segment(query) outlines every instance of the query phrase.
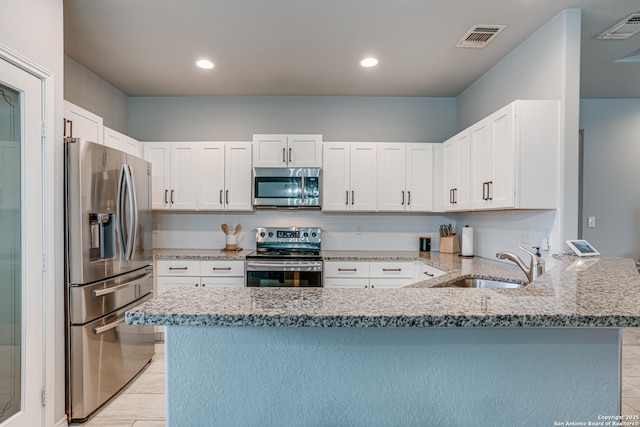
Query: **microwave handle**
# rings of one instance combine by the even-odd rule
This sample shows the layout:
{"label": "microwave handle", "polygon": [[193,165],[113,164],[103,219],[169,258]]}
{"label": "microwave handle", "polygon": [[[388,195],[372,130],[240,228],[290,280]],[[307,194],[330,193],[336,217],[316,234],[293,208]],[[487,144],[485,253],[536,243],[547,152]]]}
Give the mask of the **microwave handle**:
{"label": "microwave handle", "polygon": [[305,200],[305,177],[303,173],[301,176],[301,199],[303,203]]}

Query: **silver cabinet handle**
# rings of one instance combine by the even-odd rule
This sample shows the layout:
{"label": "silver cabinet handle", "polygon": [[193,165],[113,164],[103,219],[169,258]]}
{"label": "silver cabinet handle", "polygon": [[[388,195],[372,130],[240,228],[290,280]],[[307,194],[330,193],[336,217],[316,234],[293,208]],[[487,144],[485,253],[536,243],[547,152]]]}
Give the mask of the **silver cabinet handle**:
{"label": "silver cabinet handle", "polygon": [[454,199],[453,197],[453,204],[457,204],[457,194],[458,190],[459,189],[455,188],[453,190]]}
{"label": "silver cabinet handle", "polygon": [[289,154],[288,161],[291,162],[292,160],[292,150],[293,149],[289,148]]}
{"label": "silver cabinet handle", "polygon": [[401,205],[404,205],[405,203],[405,191],[401,191],[402,195],[402,200]]}
{"label": "silver cabinet handle", "polygon": [[283,153],[282,159],[283,163],[286,163],[286,159],[285,157],[286,153],[286,149],[284,148],[282,149]]}
{"label": "silver cabinet handle", "polygon": [[348,205],[349,203],[349,192],[347,189],[346,194],[346,203],[344,204]]}
{"label": "silver cabinet handle", "polygon": [[490,180],[487,184],[488,191],[487,192],[488,200],[493,200],[493,182],[491,181]]}
{"label": "silver cabinet handle", "polygon": [[351,203],[353,206],[355,198],[353,189],[351,193],[352,197],[351,198]]}
{"label": "silver cabinet handle", "polygon": [[167,204],[168,204],[167,195],[168,197],[168,190],[165,190],[164,199],[164,203]]}
{"label": "silver cabinet handle", "polygon": [[225,193],[225,200],[226,204],[229,204],[229,190],[226,190]]}
{"label": "silver cabinet handle", "polygon": [[223,191],[221,188],[219,195],[219,203],[222,204],[223,204]]}
{"label": "silver cabinet handle", "polygon": [[171,204],[174,204],[174,191],[172,188],[171,193]]}
{"label": "silver cabinet handle", "polygon": [[351,272],[356,272],[357,270],[356,268],[352,268],[348,269],[344,268],[338,268],[338,271]]}
{"label": "silver cabinet handle", "polygon": [[430,277],[434,277],[434,274],[429,273],[428,271],[424,271],[424,274]]}
{"label": "silver cabinet handle", "polygon": [[400,268],[383,268],[383,272],[394,272],[396,271],[399,272],[403,270]]}
{"label": "silver cabinet handle", "polygon": [[488,200],[488,182],[483,182],[483,200]]}
{"label": "silver cabinet handle", "polygon": [[231,267],[223,267],[225,268],[219,267],[221,268],[217,267],[213,267],[212,270],[217,271],[230,271],[231,269]]}
{"label": "silver cabinet handle", "polygon": [[188,267],[169,267],[169,270],[188,270]]}
{"label": "silver cabinet handle", "polygon": [[453,191],[455,190],[451,189],[450,188],[449,194],[450,198],[449,196],[449,203],[451,204],[455,203],[453,201]]}
{"label": "silver cabinet handle", "polygon": [[138,276],[128,281],[112,287],[104,289],[96,290],[92,291],[92,297],[98,297],[114,293],[119,290],[123,288],[127,287],[140,281],[152,275],[150,271],[146,273]]}
{"label": "silver cabinet handle", "polygon": [[96,335],[98,335],[112,329],[125,322],[125,318],[123,317],[113,322],[103,326],[99,327],[93,328],[92,332]]}
{"label": "silver cabinet handle", "polygon": [[411,195],[410,191],[407,191],[407,205],[410,205],[411,203]]}

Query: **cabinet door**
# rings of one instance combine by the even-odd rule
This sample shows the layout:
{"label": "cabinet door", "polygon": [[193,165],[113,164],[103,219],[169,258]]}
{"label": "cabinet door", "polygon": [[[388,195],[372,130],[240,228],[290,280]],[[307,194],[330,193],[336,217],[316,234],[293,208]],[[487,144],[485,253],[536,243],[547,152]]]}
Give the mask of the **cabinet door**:
{"label": "cabinet door", "polygon": [[249,211],[253,209],[251,197],[252,173],[251,175],[252,153],[252,144],[248,142],[244,143],[226,143],[225,150],[225,191],[224,198],[227,210],[242,211]]}
{"label": "cabinet door", "polygon": [[469,130],[465,130],[444,143],[443,153],[444,171],[444,194],[445,210],[450,211],[470,210],[470,188],[471,166],[470,135]]}
{"label": "cabinet door", "polygon": [[200,277],[162,277],[158,276],[156,280],[157,290],[157,294],[159,295],[171,289],[175,288],[194,287],[200,287]]}
{"label": "cabinet door", "polygon": [[317,167],[321,167],[322,163],[322,151],[321,147],[322,141],[322,135],[289,135],[287,139],[287,151],[286,156],[289,167],[299,167],[304,168]]}
{"label": "cabinet door", "polygon": [[411,144],[406,144],[406,170],[405,174],[406,186],[406,210],[416,212],[425,212],[433,210],[433,145],[428,143],[413,143]]}
{"label": "cabinet door", "polygon": [[152,143],[143,143],[144,158],[148,161],[152,163],[152,209],[170,209],[169,197],[171,160],[170,151],[170,144],[162,142],[154,142]]}
{"label": "cabinet door", "polygon": [[470,132],[471,143],[472,163],[471,192],[471,209],[484,209],[488,207],[490,188],[493,179],[492,172],[494,168],[494,144],[488,120],[486,119],[471,127]]}
{"label": "cabinet door", "polygon": [[169,198],[171,209],[189,210],[193,210],[197,209],[197,145],[193,143],[171,143],[171,182]]}
{"label": "cabinet door", "polygon": [[65,124],[65,136],[70,137],[80,138],[99,143],[103,143],[103,118],[89,111],[64,100],[64,108],[65,120],[70,121]]}
{"label": "cabinet door", "polygon": [[455,197],[456,190],[458,189],[458,166],[459,146],[457,143],[456,136],[446,141],[443,145],[444,191],[444,205],[446,211],[456,210]]}
{"label": "cabinet door", "polygon": [[345,278],[349,279],[356,278],[364,278],[368,280],[370,264],[368,261],[324,261],[324,278]]}
{"label": "cabinet door", "polygon": [[126,136],[121,133],[107,127],[103,127],[103,141],[104,145],[118,150],[123,150],[124,143]]}
{"label": "cabinet door", "polygon": [[253,135],[253,167],[283,167],[287,166],[289,153],[287,151],[287,135],[255,134],[257,135]]}
{"label": "cabinet door", "polygon": [[127,153],[137,157],[141,157],[141,147],[139,142],[135,139],[129,136],[124,135],[123,145],[122,149]]}
{"label": "cabinet door", "polygon": [[197,208],[200,210],[223,210],[225,206],[224,203],[225,181],[225,143],[221,142],[206,142],[198,144],[198,168],[198,187]]}
{"label": "cabinet door", "polygon": [[378,159],[378,209],[381,211],[405,211],[408,201],[405,178],[406,172],[406,163],[407,157],[405,144],[399,143],[390,143],[386,144],[378,144],[377,148],[379,152]]}
{"label": "cabinet door", "polygon": [[493,139],[493,166],[490,189],[490,207],[494,209],[510,207],[514,207],[515,175],[515,150],[514,109],[515,104],[511,104],[488,117]]}
{"label": "cabinet door", "polygon": [[323,288],[346,289],[363,289],[369,287],[369,279],[367,278],[346,279],[338,278],[326,278],[323,282]]}
{"label": "cabinet door", "polygon": [[376,211],[377,207],[377,145],[374,143],[356,143],[351,145],[350,154],[350,197],[349,206],[352,211]]}
{"label": "cabinet door", "polygon": [[245,287],[245,277],[202,277],[200,285],[204,288],[240,288]]}
{"label": "cabinet door", "polygon": [[344,211],[349,210],[349,206],[350,194],[349,196],[350,147],[350,143],[323,143],[323,150],[322,191],[322,211]]}

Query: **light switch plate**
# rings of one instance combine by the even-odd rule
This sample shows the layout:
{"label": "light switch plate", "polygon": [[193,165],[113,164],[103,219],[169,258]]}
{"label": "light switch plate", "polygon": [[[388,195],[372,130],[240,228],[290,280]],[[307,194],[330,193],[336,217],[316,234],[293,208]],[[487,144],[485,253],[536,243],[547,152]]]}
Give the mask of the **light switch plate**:
{"label": "light switch plate", "polygon": [[595,216],[589,216],[588,218],[587,227],[590,228],[595,228],[596,226],[595,220]]}

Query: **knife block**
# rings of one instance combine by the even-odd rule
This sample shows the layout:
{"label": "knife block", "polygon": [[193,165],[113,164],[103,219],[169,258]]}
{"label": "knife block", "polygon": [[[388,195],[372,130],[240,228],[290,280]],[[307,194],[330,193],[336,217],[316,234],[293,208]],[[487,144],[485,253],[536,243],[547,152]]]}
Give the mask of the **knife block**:
{"label": "knife block", "polygon": [[460,252],[460,246],[458,236],[454,234],[454,235],[450,236],[440,237],[440,241],[439,252],[442,253],[451,253],[451,254]]}

